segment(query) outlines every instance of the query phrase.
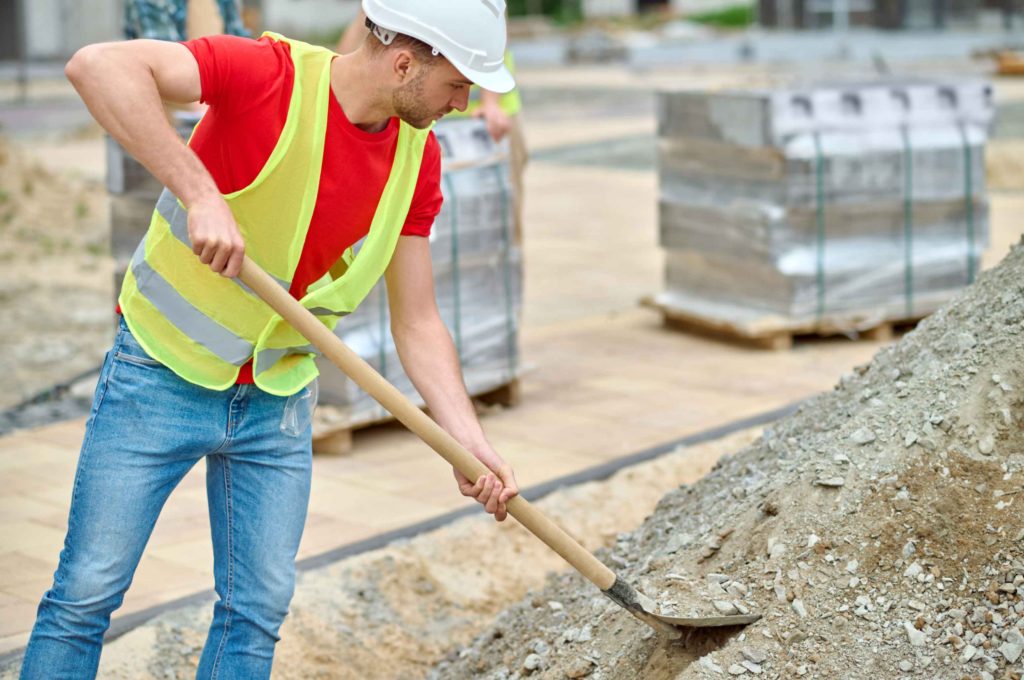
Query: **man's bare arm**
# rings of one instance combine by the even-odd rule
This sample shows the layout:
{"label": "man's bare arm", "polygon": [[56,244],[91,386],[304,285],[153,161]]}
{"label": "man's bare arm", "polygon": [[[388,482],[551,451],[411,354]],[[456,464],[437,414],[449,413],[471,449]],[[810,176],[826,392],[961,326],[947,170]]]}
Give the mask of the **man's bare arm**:
{"label": "man's bare arm", "polygon": [[189,211],[189,233],[195,253],[216,272],[235,277],[241,266],[244,244],[233,217],[211,176],[199,159],[184,143],[165,117],[163,102],[189,103],[200,100],[201,86],[198,66],[190,51],[179,43],[148,40],[93,44],[80,49],[66,65],[65,73],[98,123],[159,180],[181,199]]}
{"label": "man's bare arm", "polygon": [[403,367],[424,399],[438,423],[469,450],[495,474],[483,476],[475,482],[454,471],[462,495],[474,497],[500,522],[506,515],[506,502],[519,492],[512,468],[501,458],[486,439],[464,385],[459,362],[451,337],[441,319],[436,305],[428,239],[420,237],[402,236],[387,272],[387,279],[392,331]]}

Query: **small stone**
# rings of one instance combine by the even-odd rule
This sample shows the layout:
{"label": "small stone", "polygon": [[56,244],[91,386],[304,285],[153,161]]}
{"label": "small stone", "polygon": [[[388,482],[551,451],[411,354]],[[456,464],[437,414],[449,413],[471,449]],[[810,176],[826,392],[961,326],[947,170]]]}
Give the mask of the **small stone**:
{"label": "small stone", "polygon": [[541,668],[543,664],[543,660],[542,657],[535,653],[533,654],[529,654],[525,659],[523,663],[523,667],[526,671],[531,672],[535,671]]}
{"label": "small stone", "polygon": [[819,543],[821,539],[817,535],[813,533],[809,535],[806,547],[808,548],[812,548]]}
{"label": "small stone", "polygon": [[850,436],[850,440],[859,445],[864,445],[869,443],[875,441],[876,437],[875,433],[867,427],[861,428],[853,432]]}
{"label": "small stone", "polygon": [[972,349],[977,345],[977,341],[974,335],[969,332],[965,331],[957,335],[957,342],[958,348],[962,351],[966,351]]}
{"label": "small stone", "polygon": [[977,648],[972,645],[967,645],[961,654],[960,659],[961,663],[966,663],[970,661],[974,657],[977,652]]}
{"label": "small stone", "polygon": [[846,570],[847,572],[852,574],[855,573],[860,563],[856,560],[853,560],[847,563]]}
{"label": "small stone", "polygon": [[728,672],[730,675],[737,676],[745,674],[748,670],[740,664],[733,664],[728,668]]}
{"label": "small stone", "polygon": [[583,657],[576,659],[568,665],[565,671],[565,676],[571,679],[582,678],[590,675],[594,669],[594,662],[587,658]]}
{"label": "small stone", "polygon": [[904,661],[900,661],[898,665],[901,671],[906,672],[911,671],[914,667],[912,663],[906,660],[902,660]]}
{"label": "small stone", "polygon": [[698,665],[703,668],[718,674],[722,674],[723,670],[720,666],[716,664],[709,654],[700,658]]}
{"label": "small stone", "polygon": [[978,451],[984,455],[989,455],[993,453],[995,446],[994,436],[991,434],[986,434],[978,441]]}
{"label": "small stone", "polygon": [[713,605],[717,611],[726,616],[738,613],[738,611],[734,604],[728,601],[720,600],[713,601]]}
{"label": "small stone", "polygon": [[844,486],[845,482],[842,477],[833,477],[829,478],[816,479],[814,482],[815,485],[830,488],[838,488]]}
{"label": "small stone", "polygon": [[1015,663],[1020,658],[1024,648],[1020,644],[1009,642],[1007,642],[1000,646],[998,650],[1009,663]]}
{"label": "small stone", "polygon": [[807,612],[802,600],[798,599],[794,599],[791,605],[793,609],[801,618],[805,618],[807,616]]}
{"label": "small stone", "polygon": [[915,628],[911,622],[904,622],[904,628],[907,634],[909,641],[912,646],[919,647],[924,645],[928,637],[923,633]]}
{"label": "small stone", "polygon": [[904,559],[909,559],[915,554],[916,550],[916,545],[912,540],[908,540],[903,548],[902,553]]}
{"label": "small stone", "polygon": [[547,604],[552,611],[558,612],[564,609],[562,603],[555,601],[549,601]]}
{"label": "small stone", "polygon": [[904,572],[904,576],[908,578],[915,578],[923,572],[923,569],[920,564],[915,560]]}
{"label": "small stone", "polygon": [[744,584],[737,582],[731,582],[726,588],[726,592],[732,596],[738,598],[744,598],[748,593],[748,589]]}
{"label": "small stone", "polygon": [[578,638],[577,638],[579,642],[588,642],[592,640],[592,632],[591,627],[588,625],[583,627],[580,631]]}
{"label": "small stone", "polygon": [[754,675],[759,675],[762,673],[762,669],[760,665],[753,663],[748,660],[741,660],[741,665]]}
{"label": "small stone", "polygon": [[755,664],[762,665],[767,659],[767,655],[762,649],[747,647],[743,647],[741,651],[742,656],[749,661]]}

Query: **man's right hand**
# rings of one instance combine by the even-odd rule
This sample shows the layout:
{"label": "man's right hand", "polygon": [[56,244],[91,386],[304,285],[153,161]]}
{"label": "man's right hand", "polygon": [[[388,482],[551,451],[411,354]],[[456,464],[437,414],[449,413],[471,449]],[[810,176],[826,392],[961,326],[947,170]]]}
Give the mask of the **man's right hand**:
{"label": "man's right hand", "polygon": [[198,201],[188,207],[188,230],[194,253],[216,273],[229,278],[234,278],[240,273],[245,251],[245,244],[231,211],[224,199],[219,196]]}

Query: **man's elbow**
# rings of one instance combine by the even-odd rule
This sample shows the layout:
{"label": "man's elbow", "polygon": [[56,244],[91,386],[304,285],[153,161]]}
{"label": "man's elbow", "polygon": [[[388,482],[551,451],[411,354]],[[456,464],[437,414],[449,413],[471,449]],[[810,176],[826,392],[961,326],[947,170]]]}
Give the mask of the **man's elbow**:
{"label": "man's elbow", "polygon": [[440,333],[448,334],[447,329],[437,312],[432,314],[424,310],[412,318],[392,316],[390,327],[392,336],[397,344],[411,343],[415,344]]}
{"label": "man's elbow", "polygon": [[104,44],[91,44],[78,49],[65,66],[64,71],[65,75],[69,82],[76,86],[82,82],[90,71],[94,69],[97,62],[104,48]]}

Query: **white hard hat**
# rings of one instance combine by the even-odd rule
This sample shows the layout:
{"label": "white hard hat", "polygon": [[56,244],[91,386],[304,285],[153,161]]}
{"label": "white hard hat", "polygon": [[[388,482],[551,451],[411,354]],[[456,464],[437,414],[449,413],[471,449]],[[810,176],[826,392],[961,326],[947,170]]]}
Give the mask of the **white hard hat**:
{"label": "white hard hat", "polygon": [[362,0],[362,7],[367,17],[379,30],[374,34],[386,44],[395,38],[392,32],[408,35],[429,45],[442,55],[464,76],[481,87],[497,93],[506,93],[515,87],[514,79],[504,63],[506,41],[505,0]]}

